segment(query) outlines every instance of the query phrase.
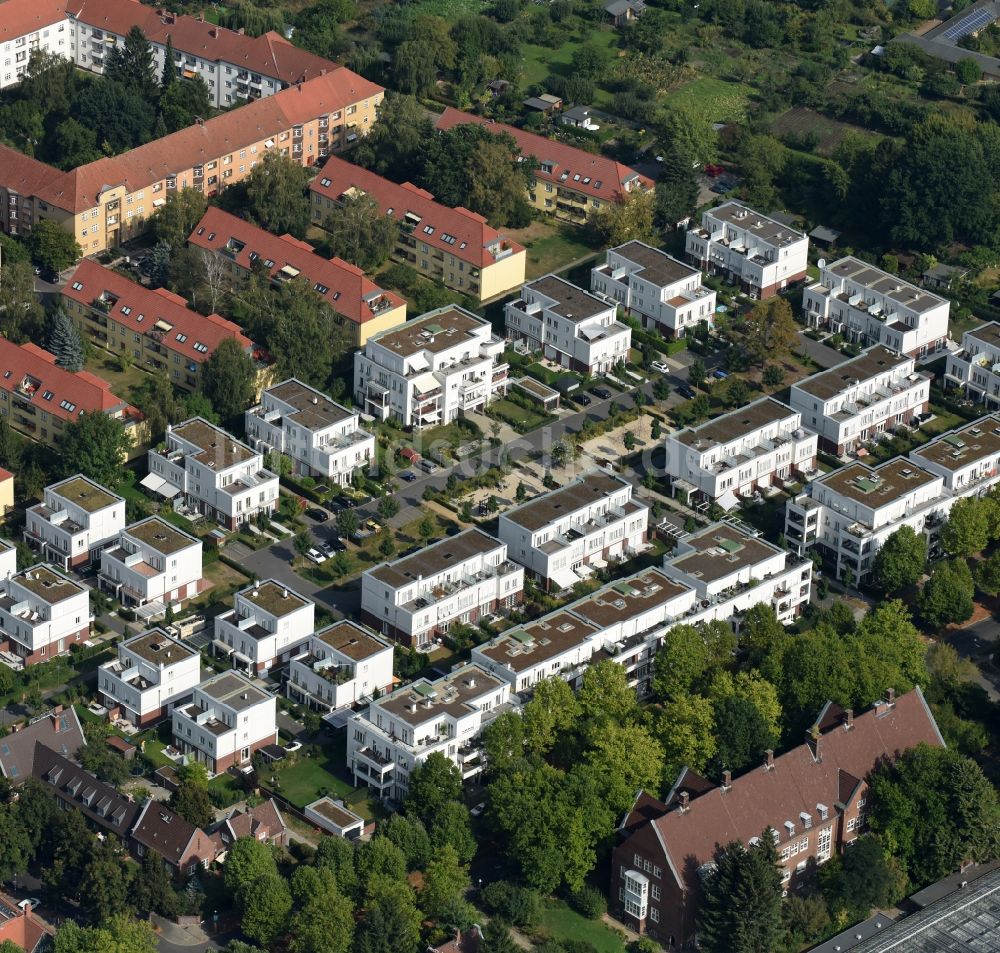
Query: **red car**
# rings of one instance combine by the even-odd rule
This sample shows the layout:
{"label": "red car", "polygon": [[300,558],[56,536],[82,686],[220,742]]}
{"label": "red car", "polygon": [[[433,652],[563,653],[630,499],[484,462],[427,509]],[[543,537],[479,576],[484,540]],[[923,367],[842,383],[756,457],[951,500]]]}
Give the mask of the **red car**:
{"label": "red car", "polygon": [[723,166],[715,164],[709,164],[704,167],[704,172],[710,177],[715,178],[723,174],[725,170]]}

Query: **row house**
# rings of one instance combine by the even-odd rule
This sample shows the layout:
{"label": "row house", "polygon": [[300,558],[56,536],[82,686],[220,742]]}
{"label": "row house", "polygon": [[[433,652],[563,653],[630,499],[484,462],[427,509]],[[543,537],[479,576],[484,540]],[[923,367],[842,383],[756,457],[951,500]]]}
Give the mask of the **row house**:
{"label": "row house", "polygon": [[646,542],[649,507],[633,498],[633,485],[621,477],[602,471],[595,471],[581,477],[572,483],[508,510],[499,517],[498,536],[507,547],[509,557],[521,564],[534,576],[544,581],[547,588],[559,590],[569,588],[611,560],[620,559],[640,550]]}
{"label": "row house", "polygon": [[173,47],[177,79],[201,76],[216,108],[224,108],[243,101],[269,96],[295,83],[337,68],[335,63],[292,45],[282,34],[273,31],[254,37],[207,22],[204,16],[183,16],[141,5],[133,0],[49,0],[41,3],[24,0],[9,0],[0,32],[0,54],[3,58],[0,89],[15,84],[23,75],[32,52],[38,51],[72,61],[80,69],[102,74],[108,52],[121,45],[133,25],[142,29],[151,46],[156,76],[163,75],[168,37]]}
{"label": "row house", "polygon": [[613,301],[630,315],[639,319],[645,329],[658,331],[667,339],[685,338],[690,329],[697,326],[713,328],[717,292],[702,285],[702,272],[645,243],[635,240],[608,250],[605,262],[591,270],[591,290]]}
{"label": "row house", "polygon": [[748,497],[797,478],[810,476],[814,472],[818,437],[803,428],[802,414],[769,396],[703,424],[669,434],[666,439],[666,472],[672,479],[674,492],[696,493],[729,509],[736,505],[739,497]]}
{"label": "row house", "polygon": [[183,754],[204,765],[211,774],[223,773],[231,767],[248,764],[254,753],[261,748],[277,742],[276,699],[274,695],[257,687],[248,677],[234,670],[212,676],[193,688],[190,702],[174,707],[171,717],[172,742]]}
{"label": "row house", "polygon": [[783,889],[788,894],[812,882],[811,868],[838,855],[864,832],[870,807],[867,778],[880,763],[893,760],[920,743],[943,748],[944,741],[919,687],[898,698],[892,693],[859,716],[828,701],[809,730],[804,743],[777,757],[769,750],[762,764],[735,778],[726,770],[717,784],[684,769],[664,802],[641,791],[619,825],[610,868],[610,910],[630,930],[649,936],[670,950],[696,945],[703,877],[713,868],[720,846],[736,841],[748,847],[769,836],[774,841]]}
{"label": "row house", "polygon": [[[0,589],[0,649],[16,655],[24,665],[35,664],[69,651],[70,645],[85,641],[89,636],[93,617],[90,610],[89,589],[45,564],[39,564],[10,575]],[[7,556],[5,569],[11,570],[11,560]]]}
{"label": "row house", "polygon": [[150,221],[171,194],[189,187],[210,198],[247,177],[269,152],[287,157],[307,168],[368,132],[383,94],[382,88],[341,67],[292,86],[113,157],[104,157],[65,172],[25,157],[8,146],[0,146],[0,226],[11,234],[25,234],[40,219],[54,220],[74,236],[85,255],[94,255],[142,235],[150,228]]}
{"label": "row house", "polygon": [[102,589],[111,593],[126,607],[146,607],[156,613],[195,597],[201,589],[203,548],[201,540],[186,533],[156,515],[135,523],[120,531],[116,544],[102,551],[99,581]]}
{"label": "row house", "polygon": [[286,690],[289,698],[322,712],[334,711],[366,702],[390,689],[395,681],[393,674],[393,645],[357,623],[345,620],[333,624],[311,636],[289,663]]}
{"label": "row house", "polygon": [[671,580],[692,590],[696,600],[682,621],[691,624],[720,620],[738,622],[738,617],[754,606],[763,603],[771,606],[780,622],[787,625],[800,615],[811,597],[812,561],[792,556],[784,549],[766,541],[755,531],[744,530],[724,522],[712,524],[679,540],[672,552],[664,557],[662,571]]}
{"label": "row house", "polygon": [[361,428],[358,411],[345,408],[318,390],[294,378],[272,386],[262,392],[260,403],[245,412],[245,429],[251,445],[259,451],[281,453],[291,460],[293,472],[341,485],[349,484],[355,472],[370,463],[375,458],[375,437]]}
{"label": "row house", "polygon": [[272,514],[277,507],[279,492],[279,477],[264,468],[263,454],[254,450],[225,431],[197,416],[177,425],[167,425],[165,447],[148,451],[149,474],[140,483],[149,491],[169,499],[180,495],[188,507],[232,530],[244,523],[255,520],[260,513]]}
{"label": "row house", "polygon": [[803,293],[803,311],[810,326],[830,330],[863,347],[882,345],[890,350],[921,360],[946,346],[948,334],[949,301],[849,255],[830,263],[821,263],[819,280],[807,286]]}
{"label": "row house", "polygon": [[534,184],[529,188],[528,197],[533,207],[542,212],[573,224],[584,224],[593,212],[611,203],[621,202],[634,192],[651,192],[655,184],[650,178],[625,165],[598,153],[592,153],[568,144],[521,129],[448,107],[435,123],[437,131],[446,131],[457,126],[472,124],[480,125],[497,134],[511,136],[523,156],[533,158],[538,163],[532,174]]}
{"label": "row house", "polygon": [[456,765],[465,780],[478,776],[484,767],[479,734],[496,716],[512,707],[509,684],[474,664],[468,663],[435,680],[422,678],[377,699],[347,722],[346,764],[355,785],[366,788],[383,801],[400,805],[407,796],[410,773],[436,751]]}
{"label": "row house", "polygon": [[266,273],[275,287],[297,279],[306,284],[319,296],[335,315],[339,323],[346,323],[355,346],[361,346],[374,334],[399,326],[406,320],[406,302],[399,295],[385,290],[366,277],[360,269],[336,257],[327,259],[316,253],[311,245],[288,234],[278,236],[212,205],[189,237],[189,243],[200,249],[215,262],[232,287],[240,287],[255,273]]}
{"label": "row house", "polygon": [[74,372],[57,365],[55,355],[30,342],[20,345],[0,336],[0,413],[12,429],[31,439],[50,446],[57,446],[67,424],[75,423],[84,413],[103,413],[121,422],[135,453],[147,439],[147,426],[139,410],[113,393],[107,381],[85,370]]}
{"label": "row house", "polygon": [[864,579],[870,572],[877,552],[893,533],[904,525],[927,537],[930,550],[935,552],[937,535],[955,502],[960,498],[984,496],[1000,479],[1000,417],[989,415],[966,424],[911,451],[907,459],[898,458],[872,468],[859,462],[823,476],[786,504],[785,536],[800,554],[816,546],[827,552],[840,578],[849,570],[855,582]]}
{"label": "row house", "polygon": [[0,581],[5,581],[9,579],[17,573],[17,550],[14,544],[4,539],[0,539]]}
{"label": "row house", "polygon": [[481,302],[485,302],[518,288],[525,280],[526,251],[524,247],[490,226],[484,217],[461,207],[453,208],[436,201],[432,194],[408,182],[400,185],[333,155],[310,185],[312,219],[315,225],[324,226],[332,210],[348,202],[368,198],[376,203],[381,213],[392,216],[399,226],[393,253],[395,259],[408,264],[423,274]]}
{"label": "row house", "polygon": [[138,366],[167,376],[176,388],[188,392],[200,390],[204,365],[223,341],[233,340],[250,358],[257,373],[257,391],[272,373],[272,362],[264,349],[252,342],[236,324],[215,314],[203,315],[191,309],[185,299],[164,288],[152,289],[132,281],[117,271],[103,267],[92,259],[83,259],[61,290],[63,309],[85,338],[116,354],[124,354]]}
{"label": "row house", "polygon": [[434,310],[398,328],[371,336],[354,358],[354,400],[365,413],[380,421],[393,420],[405,427],[420,428],[450,423],[463,413],[482,410],[496,397],[506,394],[508,385],[508,364],[500,362],[504,348],[503,340],[493,335],[490,323],[457,306],[451,305]]}
{"label": "row house", "polygon": [[801,414],[803,426],[819,435],[819,450],[839,456],[854,452],[860,444],[874,440],[899,428],[913,426],[928,409],[931,374],[916,370],[913,358],[877,345],[859,356],[797,382],[790,389],[789,406]]}
{"label": "row house", "polygon": [[74,760],[86,741],[77,711],[72,705],[67,708],[59,705],[27,723],[13,723],[0,745],[0,775],[14,787],[20,786],[32,777],[36,752],[48,748]]}
{"label": "row house", "polygon": [[509,559],[507,545],[479,529],[470,529],[429,546],[416,553],[365,571],[362,575],[361,620],[375,631],[409,647],[425,651],[454,624],[475,624],[480,620],[509,610],[523,600],[524,569]]}
{"label": "row house", "polygon": [[170,637],[162,628],[155,628],[118,642],[116,658],[101,665],[97,672],[98,690],[102,703],[114,717],[124,719],[137,728],[143,728],[167,717],[175,705],[187,699],[195,686],[201,682],[200,652]]}
{"label": "row house", "polygon": [[83,475],[78,474],[44,489],[42,502],[27,508],[24,538],[40,555],[42,559],[65,570],[79,567],[100,559],[101,550],[114,541],[125,526],[126,501]]}
{"label": "row house", "polygon": [[78,811],[91,829],[103,836],[114,835],[137,860],[149,855],[160,859],[175,878],[189,878],[200,868],[210,866],[219,856],[219,841],[172,811],[167,805],[148,797],[141,802],[98,779],[72,760],[43,744],[38,744],[32,775],[62,809]]}
{"label": "row house", "polygon": [[530,351],[540,351],[545,358],[571,370],[587,375],[603,376],[628,360],[631,346],[631,328],[617,321],[617,306],[577,287],[564,279],[551,274],[523,285],[519,298],[506,304],[504,311],[507,340],[519,341]]}
{"label": "row house", "polygon": [[1000,322],[991,322],[963,333],[961,349],[948,353],[944,383],[946,387],[958,387],[967,398],[984,403],[991,411],[1000,408]]}
{"label": "row house", "polygon": [[228,656],[236,666],[246,670],[251,677],[266,673],[275,666],[286,662],[300,653],[315,629],[315,604],[274,579],[256,582],[235,593],[233,609],[219,614],[215,620],[213,647],[217,653]]}
{"label": "row house", "polygon": [[790,285],[805,279],[808,265],[808,236],[737,202],[729,201],[703,212],[701,226],[690,229],[685,237],[685,253],[690,262],[711,275],[722,275],[755,300],[771,298]]}

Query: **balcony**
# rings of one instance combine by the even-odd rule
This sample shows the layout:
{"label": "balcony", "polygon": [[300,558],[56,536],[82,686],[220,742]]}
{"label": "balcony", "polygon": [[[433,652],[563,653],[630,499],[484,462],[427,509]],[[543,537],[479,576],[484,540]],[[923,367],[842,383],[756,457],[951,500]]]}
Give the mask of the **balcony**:
{"label": "balcony", "polygon": [[381,755],[373,747],[366,747],[356,751],[356,757],[359,763],[364,764],[369,770],[369,775],[373,770],[378,778],[384,780],[394,770],[394,764],[392,760]]}

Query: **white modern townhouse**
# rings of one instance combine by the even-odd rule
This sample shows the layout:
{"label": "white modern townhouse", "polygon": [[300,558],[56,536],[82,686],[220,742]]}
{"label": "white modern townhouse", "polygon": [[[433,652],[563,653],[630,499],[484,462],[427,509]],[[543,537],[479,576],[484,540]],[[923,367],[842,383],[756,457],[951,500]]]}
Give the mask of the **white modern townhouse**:
{"label": "white modern townhouse", "polygon": [[875,555],[887,538],[904,525],[931,538],[945,518],[955,498],[944,491],[944,477],[926,471],[910,459],[896,458],[873,468],[858,461],[820,477],[786,505],[785,537],[801,553],[818,546],[827,553],[839,579],[849,570],[854,583],[861,582],[870,573]]}
{"label": "white modern townhouse", "polygon": [[273,667],[286,662],[299,653],[315,630],[315,604],[273,578],[262,582],[254,582],[234,595],[234,608],[216,616],[213,646],[216,653],[230,657],[234,665],[246,670],[252,677],[267,672]]}
{"label": "white modern townhouse", "polygon": [[549,588],[559,590],[568,588],[611,560],[623,558],[642,549],[646,542],[649,507],[633,498],[633,487],[630,481],[603,471],[594,471],[565,486],[508,510],[499,517],[498,536],[506,546],[509,557],[522,565]]}
{"label": "white modern townhouse", "polygon": [[279,478],[264,468],[263,454],[254,450],[225,431],[198,416],[179,424],[167,427],[165,448],[148,451],[149,475],[140,482],[145,488],[166,498],[181,496],[188,507],[232,530],[244,523],[254,520],[261,513],[270,514],[276,509],[279,495]]}
{"label": "white modern townhouse", "polygon": [[484,617],[505,612],[523,600],[524,568],[509,559],[507,545],[479,529],[470,529],[431,545],[416,553],[365,571],[362,576],[361,620],[375,631],[409,647],[426,650],[454,624],[474,624]]}
{"label": "white modern townhouse", "polygon": [[245,426],[249,442],[257,450],[284,454],[291,459],[294,472],[341,485],[348,484],[356,471],[370,462],[375,456],[375,437],[361,428],[358,411],[347,409],[316,389],[295,379],[290,379],[263,390],[259,404],[245,413]]}
{"label": "white modern townhouse", "polygon": [[878,345],[856,357],[791,385],[789,403],[792,409],[800,413],[804,427],[819,435],[819,450],[839,456],[852,452],[861,444],[902,427],[911,427],[928,408],[931,373],[915,370],[914,359]]}
{"label": "white modern townhouse", "polygon": [[990,409],[1000,409],[1000,322],[990,322],[963,334],[961,349],[948,353],[944,381],[946,387],[958,387],[967,398],[984,403]]}
{"label": "white modern townhouse", "polygon": [[801,477],[808,477],[814,472],[818,434],[804,430],[800,413],[773,398],[766,397],[703,424],[669,434],[666,439],[666,471],[672,479],[674,493],[697,494],[728,509],[736,507],[739,497],[748,497]]}
{"label": "white modern townhouse", "polygon": [[480,738],[481,730],[500,713],[511,708],[510,685],[470,662],[433,681],[422,678],[375,700],[347,723],[347,765],[356,786],[365,786],[383,801],[398,804],[406,799],[411,771],[437,751],[455,764],[466,780],[480,774],[484,766]]}
{"label": "white modern townhouse", "polygon": [[828,329],[864,347],[880,344],[891,350],[920,360],[946,347],[948,335],[949,301],[849,255],[830,263],[821,263],[819,280],[808,285],[803,291],[803,310],[808,323],[814,327]]}
{"label": "white modern townhouse", "polygon": [[702,285],[702,272],[640,241],[631,241],[607,251],[605,263],[591,270],[591,291],[613,300],[629,314],[641,320],[644,328],[658,331],[668,339],[684,338],[690,329],[702,323],[709,328],[713,327],[717,292]]}
{"label": "white modern townhouse", "polygon": [[126,523],[125,500],[84,476],[77,475],[44,488],[42,502],[27,508],[24,538],[47,561],[65,570],[78,567],[99,560],[101,550],[113,541]]}
{"label": "white modern townhouse", "polygon": [[248,764],[256,750],[277,742],[276,697],[259,688],[241,673],[231,670],[213,676],[194,687],[190,702],[173,708],[171,719],[173,743],[182,753],[204,765],[212,775],[226,772],[230,767]]}
{"label": "white modern townhouse", "polygon": [[193,690],[201,681],[200,653],[169,636],[161,628],[155,628],[119,642],[117,658],[103,664],[98,670],[98,689],[102,702],[114,717],[122,718],[137,727],[145,727],[167,717],[175,705],[187,700]]}
{"label": "white modern townhouse", "polygon": [[664,557],[663,573],[676,583],[693,588],[695,601],[687,616],[679,621],[695,624],[715,620],[738,621],[738,616],[759,603],[771,604],[780,622],[787,624],[795,619],[809,602],[813,563],[764,540],[758,533],[744,530],[725,522],[712,524],[678,541],[673,552]]}
{"label": "white modern townhouse", "polygon": [[148,607],[153,615],[196,596],[201,589],[203,545],[201,541],[154,515],[120,531],[116,545],[101,552],[100,585],[128,607]]}
{"label": "white modern townhouse", "polygon": [[1000,472],[1000,415],[992,414],[977,419],[951,431],[940,435],[933,440],[910,451],[909,458],[926,472],[942,477],[944,490],[955,496],[981,495],[997,483]]}
{"label": "white modern townhouse", "polygon": [[25,666],[38,663],[68,651],[71,645],[88,639],[93,618],[89,602],[89,590],[48,565],[38,564],[8,577],[0,589],[0,650],[15,654]]}
{"label": "white modern townhouse", "polygon": [[490,323],[456,306],[448,306],[427,313],[398,327],[372,336],[355,355],[354,374],[355,401],[366,413],[379,420],[393,420],[405,426],[419,428],[449,423],[465,411],[480,411],[494,398],[506,393],[508,385],[508,364],[500,363],[505,341],[493,335]]}
{"label": "white modern townhouse", "polygon": [[530,351],[542,353],[545,358],[573,371],[588,375],[605,375],[617,365],[627,361],[631,344],[631,328],[617,321],[617,305],[583,290],[562,278],[550,274],[525,284],[518,299],[507,303],[504,310],[507,339],[520,342]]}
{"label": "white modern townhouse", "polygon": [[690,229],[686,234],[685,251],[689,261],[710,275],[722,275],[752,298],[766,299],[806,277],[808,260],[808,236],[735,201],[729,201],[703,212],[701,226]]}
{"label": "white modern townhouse", "polygon": [[289,663],[286,689],[288,697],[319,711],[330,712],[368,702],[377,694],[387,692],[393,685],[393,645],[357,623],[345,620],[333,624],[309,637],[307,641]]}
{"label": "white modern townhouse", "polygon": [[17,573],[17,551],[14,544],[4,539],[0,538],[0,583],[9,579]]}

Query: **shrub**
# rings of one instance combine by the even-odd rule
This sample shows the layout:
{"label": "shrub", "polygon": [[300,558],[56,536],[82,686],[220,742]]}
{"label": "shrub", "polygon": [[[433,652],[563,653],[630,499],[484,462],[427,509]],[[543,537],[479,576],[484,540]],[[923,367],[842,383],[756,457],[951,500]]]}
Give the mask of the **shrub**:
{"label": "shrub", "polygon": [[519,927],[530,928],[536,925],[541,915],[541,900],[536,891],[504,881],[496,881],[483,888],[481,896],[484,904],[491,913],[506,922]]}
{"label": "shrub", "polygon": [[600,919],[607,911],[607,900],[601,891],[590,885],[585,885],[570,895],[569,900],[571,906],[584,917],[594,920]]}

